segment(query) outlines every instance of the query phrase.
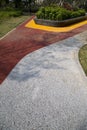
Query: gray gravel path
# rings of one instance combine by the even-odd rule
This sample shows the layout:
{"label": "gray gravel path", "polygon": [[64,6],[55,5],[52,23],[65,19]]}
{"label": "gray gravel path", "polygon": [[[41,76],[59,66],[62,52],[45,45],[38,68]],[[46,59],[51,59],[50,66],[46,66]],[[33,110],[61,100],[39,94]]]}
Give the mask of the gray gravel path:
{"label": "gray gravel path", "polygon": [[87,130],[87,79],[78,61],[78,51],[81,46],[86,43],[87,32],[78,35],[59,42],[49,46],[45,47],[30,54],[23,58],[12,71],[7,78],[2,84],[0,87],[0,130]]}

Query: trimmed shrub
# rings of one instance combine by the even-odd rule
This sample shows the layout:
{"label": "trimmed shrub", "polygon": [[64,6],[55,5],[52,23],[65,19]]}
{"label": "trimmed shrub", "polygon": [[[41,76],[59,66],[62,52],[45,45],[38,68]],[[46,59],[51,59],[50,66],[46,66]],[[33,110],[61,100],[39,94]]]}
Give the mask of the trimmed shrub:
{"label": "trimmed shrub", "polygon": [[71,14],[71,18],[81,17],[79,16],[81,16],[79,12],[80,11],[73,11]]}
{"label": "trimmed shrub", "polygon": [[79,12],[81,16],[85,16],[86,12],[84,9],[81,9],[77,11]]}
{"label": "trimmed shrub", "polygon": [[37,14],[36,14],[38,19],[44,19],[44,15],[46,14],[40,11],[38,11]]}
{"label": "trimmed shrub", "polygon": [[37,13],[36,14],[37,18],[40,19],[55,20],[60,20],[58,21],[64,20],[71,19],[69,18],[74,18],[78,17],[83,16],[86,14],[85,10],[80,9],[77,11],[71,11],[61,7],[55,6],[56,7],[49,6],[51,7],[47,6],[49,7],[41,7]]}
{"label": "trimmed shrub", "polygon": [[72,11],[71,14],[71,18],[77,18],[75,17],[85,16],[86,13],[85,10],[80,9],[77,11]]}
{"label": "trimmed shrub", "polygon": [[56,16],[56,20],[62,21],[60,20],[64,19],[62,18],[62,14],[60,13]]}
{"label": "trimmed shrub", "polygon": [[58,13],[57,11],[57,16],[58,14],[57,19],[58,17],[60,18],[56,20],[65,20],[70,18],[70,11],[63,8],[62,7],[59,11]]}

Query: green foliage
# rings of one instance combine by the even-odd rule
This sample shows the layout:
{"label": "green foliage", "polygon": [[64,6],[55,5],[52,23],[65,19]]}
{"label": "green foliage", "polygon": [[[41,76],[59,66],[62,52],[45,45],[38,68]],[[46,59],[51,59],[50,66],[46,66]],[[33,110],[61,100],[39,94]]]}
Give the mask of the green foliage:
{"label": "green foliage", "polygon": [[61,9],[57,12],[57,16],[56,20],[65,20],[70,18],[70,11],[63,8],[59,8]]}
{"label": "green foliage", "polygon": [[45,13],[45,9],[46,11],[45,7],[41,7],[39,10],[43,13]]}
{"label": "green foliage", "polygon": [[20,11],[11,11],[9,14],[10,17],[18,17],[22,15],[22,12]]}
{"label": "green foliage", "polygon": [[17,17],[22,15],[22,11],[12,10],[13,11],[8,11],[2,10],[4,11],[0,11],[0,20],[12,17]]}
{"label": "green foliage", "polygon": [[38,19],[44,19],[44,13],[40,11],[38,11],[36,15],[37,15]]}
{"label": "green foliage", "polygon": [[72,11],[71,15],[71,19],[72,18],[80,17],[80,15],[79,11]]}
{"label": "green foliage", "polygon": [[2,8],[1,7],[0,12],[3,11],[17,11],[17,9],[12,8],[14,7],[8,6],[4,8]]}
{"label": "green foliage", "polygon": [[86,14],[85,10],[81,9],[76,10],[78,11],[72,11],[71,14],[71,18],[76,18],[77,17],[84,16]]}
{"label": "green foliage", "polygon": [[86,13],[87,12],[83,9],[80,9],[78,10],[81,16],[84,16]]}
{"label": "green foliage", "polygon": [[46,7],[41,7],[37,13],[36,14],[37,18],[40,19],[45,19],[50,20],[48,19],[53,20],[59,20],[59,21],[68,19],[72,18],[81,17],[79,16],[84,16],[86,12],[85,11],[85,10],[80,9],[76,11],[71,11],[61,7],[55,6],[52,7],[51,5],[50,7],[48,6]]}
{"label": "green foliage", "polygon": [[63,18],[61,13],[60,13],[56,16],[56,20],[57,20],[61,21]]}

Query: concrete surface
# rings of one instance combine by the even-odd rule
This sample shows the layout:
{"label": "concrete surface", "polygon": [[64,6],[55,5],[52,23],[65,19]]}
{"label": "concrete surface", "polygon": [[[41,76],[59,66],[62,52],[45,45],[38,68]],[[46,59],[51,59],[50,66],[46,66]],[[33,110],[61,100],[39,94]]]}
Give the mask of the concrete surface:
{"label": "concrete surface", "polygon": [[24,57],[16,66],[11,72],[4,82],[0,85],[0,130],[87,130],[87,79],[77,59],[79,59],[77,57],[78,51],[81,46],[86,43],[87,32],[83,33],[75,36],[48,46],[38,50]]}

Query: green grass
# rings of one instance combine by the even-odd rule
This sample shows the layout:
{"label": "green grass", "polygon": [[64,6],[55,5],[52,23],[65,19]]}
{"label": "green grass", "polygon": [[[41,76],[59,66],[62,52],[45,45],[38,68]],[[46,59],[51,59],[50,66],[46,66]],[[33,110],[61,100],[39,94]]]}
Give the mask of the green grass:
{"label": "green grass", "polygon": [[80,49],[79,54],[79,59],[84,71],[87,77],[87,44],[85,45]]}
{"label": "green grass", "polygon": [[0,20],[0,38],[10,31],[14,28],[16,27],[23,22],[29,18],[29,16],[20,16],[18,17],[4,17],[4,18]]}

